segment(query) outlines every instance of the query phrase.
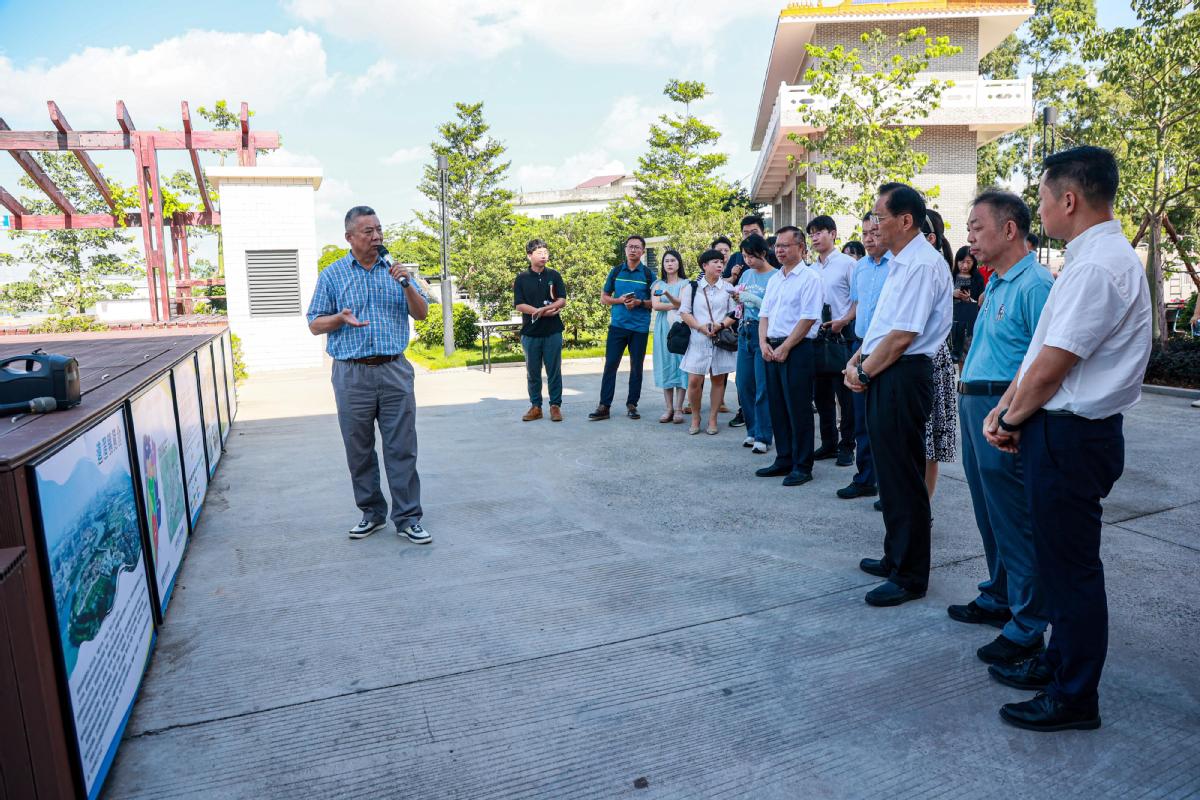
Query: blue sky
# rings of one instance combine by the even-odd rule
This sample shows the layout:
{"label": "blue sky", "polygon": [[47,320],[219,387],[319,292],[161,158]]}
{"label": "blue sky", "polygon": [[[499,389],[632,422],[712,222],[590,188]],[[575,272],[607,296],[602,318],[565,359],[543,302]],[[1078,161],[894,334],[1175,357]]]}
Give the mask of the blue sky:
{"label": "blue sky", "polygon": [[[439,124],[452,116],[454,101],[482,100],[494,135],[506,144],[511,162],[511,189],[527,191],[568,187],[592,175],[633,170],[650,122],[669,105],[660,90],[671,77],[706,81],[713,95],[695,109],[725,133],[720,146],[730,154],[727,177],[744,180],[755,164],[749,141],[780,0],[604,0],[440,0],[436,2],[353,0],[299,0],[168,4],[118,3],[103,6],[69,0],[52,5],[0,0],[0,115],[15,129],[50,129],[44,100],[55,99],[76,129],[115,129],[114,100],[124,98],[138,127],[179,126],[178,101],[187,99],[193,109],[217,99],[246,100],[257,110],[254,126],[281,132],[285,149],[262,162],[322,166],[326,181],[318,196],[318,241],[340,241],[339,220],[344,208],[359,202],[375,205],[386,222],[403,221],[426,202],[414,189]],[[1099,0],[1100,21],[1106,28],[1134,22],[1126,2]],[[132,159],[122,152],[101,160],[112,179],[132,182]],[[15,192],[19,168],[9,158],[0,163],[0,184]],[[167,156],[163,169],[182,168],[185,161]]]}

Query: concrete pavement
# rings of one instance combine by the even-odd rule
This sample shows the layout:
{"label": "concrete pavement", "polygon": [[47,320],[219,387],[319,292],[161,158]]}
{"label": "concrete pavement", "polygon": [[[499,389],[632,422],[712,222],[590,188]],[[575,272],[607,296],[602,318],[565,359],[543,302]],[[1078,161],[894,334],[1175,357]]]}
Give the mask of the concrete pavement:
{"label": "concrete pavement", "polygon": [[[1127,469],[1106,506],[1104,548],[1111,613],[1110,655],[1101,690],[1104,727],[1093,733],[1033,734],[1002,725],[998,705],[1028,696],[993,683],[973,652],[997,632],[951,622],[944,607],[971,599],[986,570],[961,469],[948,464],[934,501],[934,570],[927,598],[896,609],[870,609],[861,596],[877,582],[857,570],[858,558],[881,553],[882,521],[869,500],[843,501],[833,496],[852,471],[819,461],[813,482],[791,490],[751,473],[767,459],[739,446],[744,431],[723,426],[720,435],[688,437],[685,425],[660,425],[661,397],[647,374],[640,421],[587,422],[598,393],[599,363],[566,362],[565,423],[524,422],[524,373],[519,366],[418,375],[420,466],[431,547],[401,542],[391,528],[359,542],[344,535],[357,520],[326,371],[252,378],[242,391],[238,418],[180,577],[153,663],[105,792],[108,798],[159,797],[672,797],[1191,797],[1200,792],[1200,413],[1184,399],[1148,395],[1127,417]],[[616,408],[623,407],[625,375],[620,376]]]}

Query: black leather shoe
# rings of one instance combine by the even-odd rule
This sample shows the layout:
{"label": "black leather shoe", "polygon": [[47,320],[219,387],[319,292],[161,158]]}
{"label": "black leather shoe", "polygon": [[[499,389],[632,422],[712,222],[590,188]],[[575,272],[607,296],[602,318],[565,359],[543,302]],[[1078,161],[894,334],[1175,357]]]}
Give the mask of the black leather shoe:
{"label": "black leather shoe", "polygon": [[596,410],[588,414],[588,419],[592,421],[606,420],[609,419],[609,407],[604,405],[599,405]]}
{"label": "black leather shoe", "polygon": [[1052,679],[1051,670],[1044,664],[1040,658],[1031,658],[1023,662],[1009,665],[1000,664],[988,666],[988,674],[999,683],[1014,688],[1024,690],[1038,690],[1045,689],[1050,683]]}
{"label": "black leather shoe", "polygon": [[1097,706],[1078,708],[1067,705],[1043,692],[1039,692],[1033,699],[1022,702],[1006,704],[1000,708],[999,715],[1006,723],[1023,729],[1040,732],[1051,732],[1069,730],[1093,730],[1101,727],[1101,720]]}
{"label": "black leather shoe", "polygon": [[877,607],[886,607],[895,606],[924,597],[926,592],[914,592],[888,581],[866,594],[865,599],[868,604]]}
{"label": "black leather shoe", "polygon": [[637,406],[631,404],[627,406],[627,416],[631,419],[637,420],[641,418],[641,416],[637,409]]}
{"label": "black leather shoe", "polygon": [[839,450],[836,457],[836,466],[842,467],[847,466],[853,466],[855,463],[855,455],[853,451]]}
{"label": "black leather shoe", "polygon": [[1013,665],[1037,657],[1045,647],[1041,636],[1032,643],[1026,646],[1020,645],[1001,634],[995,640],[977,650],[977,655],[980,660],[986,663],[995,665],[1006,664]]}
{"label": "black leather shoe", "polygon": [[877,559],[865,558],[860,561],[859,569],[868,574],[887,579],[890,575],[890,570],[883,566],[883,559]]}
{"label": "black leather shoe", "polygon": [[990,611],[979,606],[975,600],[965,605],[952,605],[947,608],[948,615],[953,619],[960,622],[970,624],[985,624],[1002,629],[1011,618],[1011,614],[1008,610],[1000,611]]}
{"label": "black leather shoe", "polygon": [[882,502],[881,500],[877,500],[873,505],[874,510],[878,512],[883,512]]}
{"label": "black leather shoe", "polygon": [[861,497],[868,497],[877,495],[877,491],[876,487],[852,482],[847,486],[835,492],[840,499],[853,499]]}
{"label": "black leather shoe", "polygon": [[813,476],[809,473],[798,471],[789,472],[782,482],[782,485],[787,487],[794,486],[799,486],[812,480]]}
{"label": "black leather shoe", "polygon": [[837,453],[837,449],[836,446],[825,446],[823,445],[814,452],[813,456],[814,460],[822,460],[836,457]]}
{"label": "black leather shoe", "polygon": [[757,469],[754,474],[759,477],[777,477],[789,475],[791,471],[790,466],[775,463],[769,466]]}

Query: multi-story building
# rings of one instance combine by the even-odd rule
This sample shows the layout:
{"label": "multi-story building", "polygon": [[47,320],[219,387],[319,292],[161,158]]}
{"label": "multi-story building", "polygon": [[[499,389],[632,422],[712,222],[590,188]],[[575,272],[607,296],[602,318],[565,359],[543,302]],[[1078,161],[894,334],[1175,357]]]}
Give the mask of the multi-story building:
{"label": "multi-story building", "polygon": [[633,194],[636,188],[636,182],[632,175],[608,175],[594,177],[570,189],[533,192],[520,194],[513,199],[514,212],[536,219],[553,219],[575,213],[604,211],[615,202]]}
{"label": "multi-story building", "polygon": [[[913,146],[928,155],[926,167],[913,183],[924,190],[937,186],[941,193],[932,203],[948,222],[947,236],[954,247],[965,243],[966,208],[976,193],[977,147],[1031,122],[1034,113],[1030,78],[1008,81],[985,80],[979,76],[979,61],[1034,13],[1031,0],[807,0],[789,5],[779,16],[751,144],[760,155],[750,183],[754,200],[772,205],[776,226],[796,223],[800,226],[823,210],[807,207],[796,191],[797,183],[837,189],[831,178],[805,168],[807,157],[788,135],[810,136],[818,131],[805,125],[796,109],[825,100],[813,96],[802,82],[811,62],[806,50],[808,43],[828,48],[838,45],[857,46],[861,35],[876,28],[892,36],[914,27],[925,26],[928,36],[946,36],[962,52],[930,61],[930,71],[919,76],[917,81],[935,79],[953,81],[953,86],[944,91],[940,107],[930,113],[917,114],[909,121],[923,130]],[[848,233],[856,228],[858,220],[839,218],[839,232]],[[914,43],[913,52],[923,51],[923,42]],[[789,168],[789,155],[797,159]]]}

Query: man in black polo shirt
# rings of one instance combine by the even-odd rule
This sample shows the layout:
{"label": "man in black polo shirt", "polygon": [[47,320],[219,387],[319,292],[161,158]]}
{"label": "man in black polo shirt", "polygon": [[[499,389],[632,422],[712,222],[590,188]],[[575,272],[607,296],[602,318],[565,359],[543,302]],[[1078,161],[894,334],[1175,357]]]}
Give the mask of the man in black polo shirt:
{"label": "man in black polo shirt", "polygon": [[521,343],[526,357],[527,383],[531,406],[522,418],[523,422],[542,419],[542,369],[544,364],[549,393],[551,421],[559,422],[563,419],[561,412],[562,394],[561,364],[563,324],[559,314],[566,301],[566,288],[561,276],[556,270],[548,268],[549,252],[546,243],[538,238],[527,243],[526,250],[530,268],[518,275],[514,283],[514,300],[516,309],[522,313]]}

